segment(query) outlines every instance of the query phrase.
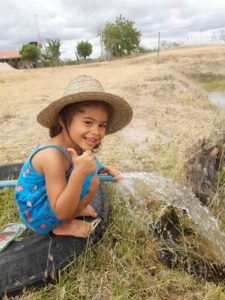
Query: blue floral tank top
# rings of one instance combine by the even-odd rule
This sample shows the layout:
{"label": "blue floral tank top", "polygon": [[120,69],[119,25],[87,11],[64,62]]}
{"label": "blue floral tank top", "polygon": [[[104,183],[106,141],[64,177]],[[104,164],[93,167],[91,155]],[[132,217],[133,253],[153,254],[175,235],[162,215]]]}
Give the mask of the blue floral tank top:
{"label": "blue floral tank top", "polygon": [[[20,216],[22,220],[26,225],[28,227],[41,234],[47,234],[54,228],[60,224],[62,224],[64,221],[57,218],[52,210],[47,196],[45,184],[45,177],[42,175],[36,172],[32,166],[31,161],[32,158],[37,152],[46,148],[54,148],[58,150],[64,154],[67,158],[71,160],[70,154],[63,149],[57,146],[53,145],[49,145],[35,149],[24,164],[19,175],[18,180],[15,191],[15,198],[18,208]],[[98,160],[95,156],[96,170],[85,178],[80,198],[81,201],[86,194],[88,190],[90,185],[90,181],[92,177],[99,173],[100,170],[104,168],[102,164]],[[73,165],[71,165],[70,169],[67,171],[66,176],[67,182],[73,169]]]}

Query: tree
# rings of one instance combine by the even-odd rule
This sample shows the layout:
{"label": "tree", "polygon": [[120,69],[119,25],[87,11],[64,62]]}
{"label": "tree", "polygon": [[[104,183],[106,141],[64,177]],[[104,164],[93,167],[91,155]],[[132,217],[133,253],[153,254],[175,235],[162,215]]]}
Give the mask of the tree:
{"label": "tree", "polygon": [[24,44],[19,52],[23,60],[27,60],[28,61],[32,64],[34,62],[36,62],[39,57],[40,53],[40,48],[37,46],[33,44]]}
{"label": "tree", "polygon": [[60,54],[61,56],[60,48],[62,44],[59,39],[51,40],[53,39],[46,39],[47,43],[44,47],[44,49],[42,53],[42,61],[45,66],[55,66],[59,65],[60,61]]}
{"label": "tree", "polygon": [[225,42],[225,30],[220,30],[219,33],[220,40],[223,42]]}
{"label": "tree", "polygon": [[114,23],[107,22],[101,34],[97,33],[102,38],[106,51],[111,53],[114,56],[120,57],[124,55],[129,55],[133,52],[138,51],[140,44],[141,33],[134,26],[134,22],[126,19],[120,15],[121,16],[117,17]]}
{"label": "tree", "polygon": [[82,41],[78,43],[76,48],[78,56],[84,58],[86,64],[86,58],[91,55],[92,51],[92,44],[87,41]]}
{"label": "tree", "polygon": [[224,43],[225,41],[225,30],[216,30],[212,32],[212,34],[211,38],[214,43],[222,43],[220,42]]}
{"label": "tree", "polygon": [[145,46],[141,44],[138,49],[138,52],[141,53],[147,53],[155,51],[151,49],[146,47]]}
{"label": "tree", "polygon": [[181,43],[170,41],[162,40],[161,42],[161,46],[160,44],[161,49],[167,49],[177,47],[182,45]]}

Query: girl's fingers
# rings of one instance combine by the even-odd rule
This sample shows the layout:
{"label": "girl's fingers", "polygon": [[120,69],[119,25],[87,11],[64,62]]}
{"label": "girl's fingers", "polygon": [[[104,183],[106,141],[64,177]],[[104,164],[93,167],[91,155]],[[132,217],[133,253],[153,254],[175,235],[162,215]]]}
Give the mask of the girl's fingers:
{"label": "girl's fingers", "polygon": [[91,150],[87,150],[83,152],[83,155],[88,156],[92,156],[93,157],[94,156],[92,151]]}
{"label": "girl's fingers", "polygon": [[119,174],[115,176],[115,181],[118,182],[122,179],[122,174]]}
{"label": "girl's fingers", "polygon": [[97,181],[98,182],[99,182],[99,178],[98,175],[96,175],[92,177],[90,181],[90,183],[93,183]]}

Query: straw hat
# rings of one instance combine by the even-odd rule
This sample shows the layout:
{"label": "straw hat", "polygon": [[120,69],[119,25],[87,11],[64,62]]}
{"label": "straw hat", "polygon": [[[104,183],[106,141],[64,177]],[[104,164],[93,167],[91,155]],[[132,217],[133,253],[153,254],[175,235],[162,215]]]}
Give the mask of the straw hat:
{"label": "straw hat", "polygon": [[107,129],[107,134],[110,134],[120,130],[124,127],[131,121],[133,113],[132,109],[128,103],[122,98],[116,95],[109,93],[105,92],[100,82],[89,76],[83,75],[74,78],[70,81],[64,92],[63,96],[59,99],[54,101],[45,108],[39,113],[37,117],[37,121],[43,126],[49,128],[53,126],[58,123],[58,115],[62,108],[70,104],[78,102],[89,101],[95,101],[93,100],[102,101],[108,103],[112,108],[112,116],[110,116],[110,123]]}

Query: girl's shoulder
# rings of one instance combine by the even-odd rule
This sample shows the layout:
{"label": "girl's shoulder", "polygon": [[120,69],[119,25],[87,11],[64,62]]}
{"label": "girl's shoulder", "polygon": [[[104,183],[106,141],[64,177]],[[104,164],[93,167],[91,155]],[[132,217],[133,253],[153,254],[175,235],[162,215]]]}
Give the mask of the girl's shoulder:
{"label": "girl's shoulder", "polygon": [[51,155],[51,157],[63,157],[71,161],[72,161],[71,155],[64,149],[58,146],[53,144],[48,144],[50,145],[41,145],[35,148],[32,153],[31,152],[30,159],[31,159],[35,156],[39,155],[45,157],[45,156],[49,156],[50,153]]}
{"label": "girl's shoulder", "polygon": [[57,168],[64,169],[67,171],[71,165],[72,162],[70,154],[62,148],[56,145],[44,145],[36,148],[32,154],[30,158],[30,163],[31,163],[33,167],[38,173],[43,174],[43,167],[47,167],[55,169]]}

